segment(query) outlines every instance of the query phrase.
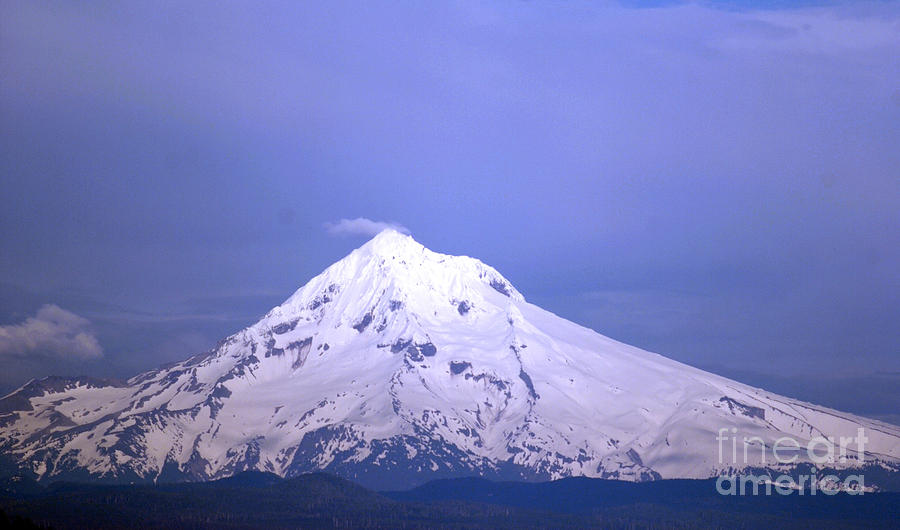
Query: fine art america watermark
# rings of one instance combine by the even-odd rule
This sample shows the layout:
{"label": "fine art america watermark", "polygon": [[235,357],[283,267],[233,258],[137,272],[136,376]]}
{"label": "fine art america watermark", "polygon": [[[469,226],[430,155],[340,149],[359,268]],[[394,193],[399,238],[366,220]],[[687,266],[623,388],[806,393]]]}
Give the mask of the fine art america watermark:
{"label": "fine art america watermark", "polygon": [[781,474],[775,478],[766,471],[756,474],[749,472],[743,474],[717,477],[716,491],[722,495],[771,495],[773,490],[780,495],[815,495],[819,492],[826,495],[834,495],[841,491],[859,496],[865,492],[864,476],[860,474],[848,474],[842,478],[832,474],[821,476],[816,471],[821,467],[846,463],[851,459],[864,463],[865,446],[869,441],[863,428],[858,428],[855,436],[828,437],[816,436],[804,443],[788,436],[780,437],[769,446],[760,436],[740,436],[736,428],[723,428],[718,430],[716,440],[718,444],[718,461],[721,467],[729,466],[733,469],[763,469],[768,466],[785,467],[808,462],[810,471],[806,473]]}

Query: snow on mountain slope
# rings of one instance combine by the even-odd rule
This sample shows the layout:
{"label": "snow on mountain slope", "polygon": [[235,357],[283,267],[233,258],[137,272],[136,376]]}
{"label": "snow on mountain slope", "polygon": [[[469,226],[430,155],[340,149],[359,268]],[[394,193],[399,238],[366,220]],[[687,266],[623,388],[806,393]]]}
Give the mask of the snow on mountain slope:
{"label": "snow on mountain slope", "polygon": [[[828,464],[838,469],[874,465],[896,471],[900,457],[900,431],[898,427],[782,397],[702,371],[610,339],[531,305],[499,272],[473,258],[434,253],[397,231],[385,231],[317,276],[255,324],[223,340],[210,352],[116,383],[102,380],[50,378],[31,382],[0,401],[0,446],[7,465],[45,479],[88,478],[124,481],[216,478],[252,468],[288,476],[315,470],[330,471],[375,487],[401,487],[440,477],[480,474],[500,478],[555,478],[574,475],[640,480],[681,477],[708,477],[747,467],[787,468],[774,463],[770,448],[785,435],[803,444],[817,436],[851,437],[862,427],[868,439],[862,460],[851,444],[848,461]],[[716,440],[721,428],[734,437],[758,437],[769,456],[761,465],[759,445],[749,452],[757,461],[731,460],[731,441]],[[797,462],[810,460],[803,452]]]}

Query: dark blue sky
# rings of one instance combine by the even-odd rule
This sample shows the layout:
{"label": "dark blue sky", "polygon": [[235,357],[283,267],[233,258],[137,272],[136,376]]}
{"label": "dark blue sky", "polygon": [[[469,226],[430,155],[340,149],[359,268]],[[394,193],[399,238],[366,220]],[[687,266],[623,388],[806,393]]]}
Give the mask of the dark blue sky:
{"label": "dark blue sky", "polygon": [[[250,322],[366,238],[329,235],[325,224],[356,217],[400,223],[433,250],[475,256],[500,269],[530,301],[615,338],[782,393],[900,422],[900,247],[898,237],[900,194],[900,4],[889,2],[709,2],[603,3],[593,2],[228,3],[6,2],[0,4],[0,283],[2,390],[47,373],[123,376],[195,353]],[[103,355],[65,353],[80,332],[96,337]],[[15,339],[33,331],[51,338],[25,347]],[[72,313],[41,312],[48,303]]]}

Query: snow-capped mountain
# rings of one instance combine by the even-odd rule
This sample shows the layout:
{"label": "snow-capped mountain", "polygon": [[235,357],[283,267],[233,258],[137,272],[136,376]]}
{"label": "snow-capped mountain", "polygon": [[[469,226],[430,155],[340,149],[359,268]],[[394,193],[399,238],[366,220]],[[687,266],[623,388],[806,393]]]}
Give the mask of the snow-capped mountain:
{"label": "snow-capped mountain", "polygon": [[[775,395],[612,340],[532,305],[497,271],[473,258],[438,254],[396,231],[385,231],[321,273],[255,324],[221,341],[213,350],[120,383],[82,378],[48,378],[32,381],[0,401],[0,450],[8,466],[43,479],[90,478],[124,481],[217,478],[252,468],[289,476],[318,469],[332,472],[374,487],[397,488],[435,478],[477,474],[498,478],[555,478],[573,475],[639,480],[682,477],[708,477],[747,467],[785,468],[770,453],[778,438],[789,437],[802,445],[818,436],[855,437],[862,427],[867,439],[862,454],[850,443],[847,460],[828,463],[836,469],[870,465],[896,471],[900,460],[900,431],[898,427]],[[753,438],[749,460],[742,460],[742,442],[732,460],[732,440]],[[793,465],[810,460],[803,451]],[[769,459],[760,464],[761,444]]]}

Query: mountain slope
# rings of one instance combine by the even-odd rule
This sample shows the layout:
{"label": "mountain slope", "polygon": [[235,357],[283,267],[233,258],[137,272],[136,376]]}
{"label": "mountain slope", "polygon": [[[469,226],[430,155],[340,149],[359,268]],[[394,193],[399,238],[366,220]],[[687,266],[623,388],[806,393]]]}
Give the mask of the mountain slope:
{"label": "mountain slope", "polygon": [[433,253],[408,236],[387,230],[320,274],[253,325],[223,340],[210,352],[135,377],[125,382],[51,378],[31,382],[0,401],[0,449],[12,466],[41,478],[97,478],[113,480],[211,479],[253,469],[289,476],[316,470],[330,471],[372,487],[397,488],[435,478],[478,474],[500,478],[556,478],[574,475],[635,480],[708,477],[759,463],[760,449],[754,446],[755,462],[730,460],[730,442],[716,440],[721,428],[737,437],[756,437],[768,447],[765,467],[776,467],[770,451],[776,440],[787,435],[803,443],[817,436],[852,437],[862,427],[868,439],[862,460],[852,444],[846,462],[834,462],[835,467],[851,467],[869,463],[895,469],[900,458],[900,428],[771,394],[615,341],[560,318],[529,303],[498,271],[472,258]]}

